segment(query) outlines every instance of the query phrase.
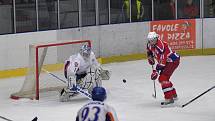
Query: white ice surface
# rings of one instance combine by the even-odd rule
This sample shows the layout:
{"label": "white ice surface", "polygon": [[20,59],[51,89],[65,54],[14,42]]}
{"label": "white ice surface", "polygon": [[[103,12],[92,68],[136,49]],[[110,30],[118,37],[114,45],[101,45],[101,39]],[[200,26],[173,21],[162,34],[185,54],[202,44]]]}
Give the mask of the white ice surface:
{"label": "white ice surface", "polygon": [[[119,63],[115,63],[103,65],[104,68],[111,70],[112,74],[111,79],[102,83],[107,88],[108,96],[106,102],[114,107],[117,112],[120,121],[215,121],[215,89],[210,91],[190,104],[183,108],[176,107],[168,108],[161,108],[160,103],[163,99],[163,95],[159,83],[156,81],[157,99],[152,98],[153,90],[153,81],[150,80],[151,69],[146,60],[137,60],[139,61],[134,61]],[[78,109],[88,101],[88,99],[80,96],[69,102],[58,102],[58,95],[49,93],[41,95],[41,101],[23,99],[21,100],[13,100],[9,98],[10,94],[19,90],[25,77],[20,77],[16,78],[0,79],[0,115],[15,121],[31,121],[36,116],[38,117],[38,121],[74,121]],[[179,105],[183,104],[215,85],[215,56],[197,56],[193,57],[182,57],[179,68],[175,72],[171,79],[177,91],[179,98],[177,104]],[[123,83],[123,79],[127,79],[127,83]],[[62,73],[56,73],[63,78]],[[1,117],[0,121],[5,121]]]}

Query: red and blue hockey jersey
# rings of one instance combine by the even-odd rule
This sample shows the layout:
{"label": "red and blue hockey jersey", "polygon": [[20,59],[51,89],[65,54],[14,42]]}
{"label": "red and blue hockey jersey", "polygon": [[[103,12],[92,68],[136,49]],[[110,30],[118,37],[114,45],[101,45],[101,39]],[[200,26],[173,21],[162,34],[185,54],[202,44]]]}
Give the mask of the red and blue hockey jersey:
{"label": "red and blue hockey jersey", "polygon": [[158,39],[157,43],[154,45],[150,45],[148,42],[147,47],[147,53],[151,53],[152,55],[150,56],[152,56],[156,59],[158,63],[164,66],[166,65],[166,62],[172,62],[180,58],[180,56],[174,51],[172,51],[167,42],[163,41],[162,41]]}

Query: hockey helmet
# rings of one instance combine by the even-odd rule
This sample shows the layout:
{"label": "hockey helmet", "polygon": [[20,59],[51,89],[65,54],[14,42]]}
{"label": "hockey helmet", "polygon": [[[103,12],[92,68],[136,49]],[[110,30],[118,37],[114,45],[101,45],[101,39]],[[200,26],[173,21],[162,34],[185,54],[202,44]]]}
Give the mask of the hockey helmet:
{"label": "hockey helmet", "polygon": [[152,45],[156,44],[158,39],[158,34],[155,32],[149,32],[147,37],[148,43],[150,43]]}
{"label": "hockey helmet", "polygon": [[85,58],[88,58],[90,56],[91,52],[91,47],[87,45],[83,45],[80,50],[80,54]]}
{"label": "hockey helmet", "polygon": [[94,87],[92,91],[92,99],[95,101],[104,101],[106,98],[106,92],[105,88],[101,87]]}

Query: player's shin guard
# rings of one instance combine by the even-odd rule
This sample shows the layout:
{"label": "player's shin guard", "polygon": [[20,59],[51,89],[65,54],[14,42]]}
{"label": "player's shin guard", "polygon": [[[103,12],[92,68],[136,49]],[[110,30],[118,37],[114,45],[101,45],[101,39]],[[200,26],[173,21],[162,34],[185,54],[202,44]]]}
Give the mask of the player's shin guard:
{"label": "player's shin guard", "polygon": [[177,98],[177,96],[175,88],[172,87],[172,83],[168,81],[164,82],[162,84],[162,89],[164,93],[164,98],[167,99],[173,99],[173,97]]}
{"label": "player's shin guard", "polygon": [[168,80],[169,78],[168,77],[164,75],[160,75],[159,80],[160,83],[164,94],[164,98],[166,99],[170,99],[177,98],[177,94],[175,88],[174,88],[172,83],[169,81]]}

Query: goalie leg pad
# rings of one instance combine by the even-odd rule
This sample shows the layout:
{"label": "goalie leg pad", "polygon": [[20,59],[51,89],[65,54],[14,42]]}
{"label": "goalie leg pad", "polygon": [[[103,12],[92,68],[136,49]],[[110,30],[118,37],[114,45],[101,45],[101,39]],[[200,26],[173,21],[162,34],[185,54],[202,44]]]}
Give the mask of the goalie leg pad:
{"label": "goalie leg pad", "polygon": [[66,92],[64,88],[63,88],[60,93],[60,94],[59,98],[60,102],[68,102],[69,100],[69,96],[67,92]]}
{"label": "goalie leg pad", "polygon": [[71,97],[73,97],[79,94],[77,93],[79,92],[73,91],[68,90],[70,89],[64,88],[60,91],[60,97],[59,95],[60,102],[66,102],[70,101]]}

